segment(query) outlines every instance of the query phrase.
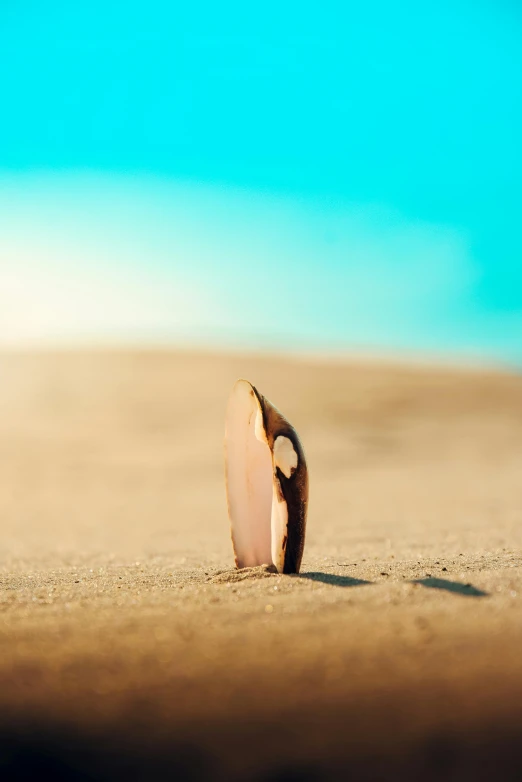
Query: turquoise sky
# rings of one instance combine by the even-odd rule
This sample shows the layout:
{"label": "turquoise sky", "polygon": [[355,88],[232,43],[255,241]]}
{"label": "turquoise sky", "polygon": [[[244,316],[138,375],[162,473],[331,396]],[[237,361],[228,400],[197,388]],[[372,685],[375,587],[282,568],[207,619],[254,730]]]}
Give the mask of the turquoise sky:
{"label": "turquoise sky", "polygon": [[323,348],[442,354],[522,363],[522,5],[516,0],[281,3],[265,3],[79,2],[3,0],[0,13],[0,343],[165,342],[315,349]]}

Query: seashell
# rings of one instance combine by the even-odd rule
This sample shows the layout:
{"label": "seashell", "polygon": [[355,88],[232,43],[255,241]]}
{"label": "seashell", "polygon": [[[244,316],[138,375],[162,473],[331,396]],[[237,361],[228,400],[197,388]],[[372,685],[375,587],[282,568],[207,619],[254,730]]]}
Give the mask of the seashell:
{"label": "seashell", "polygon": [[303,449],[296,431],[283,415],[247,380],[238,380],[232,389],[227,408],[225,434],[225,466],[227,499],[235,561],[238,568],[272,565],[281,573],[299,573],[304,546],[308,495],[308,472]]}

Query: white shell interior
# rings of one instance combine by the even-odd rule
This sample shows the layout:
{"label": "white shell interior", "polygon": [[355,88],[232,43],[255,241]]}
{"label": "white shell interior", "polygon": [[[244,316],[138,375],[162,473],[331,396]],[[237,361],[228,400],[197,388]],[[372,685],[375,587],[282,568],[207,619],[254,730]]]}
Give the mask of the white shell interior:
{"label": "white shell interior", "polygon": [[274,443],[273,457],[275,466],[279,468],[287,478],[291,478],[292,472],[298,467],[298,456],[290,439],[284,436],[278,436]]}
{"label": "white shell interior", "polygon": [[280,504],[274,495],[272,455],[266,439],[260,406],[250,384],[241,379],[235,384],[228,404],[225,433],[227,494],[233,541],[238,567],[251,567],[263,564],[278,564],[272,557],[271,521],[273,510],[273,503]]}

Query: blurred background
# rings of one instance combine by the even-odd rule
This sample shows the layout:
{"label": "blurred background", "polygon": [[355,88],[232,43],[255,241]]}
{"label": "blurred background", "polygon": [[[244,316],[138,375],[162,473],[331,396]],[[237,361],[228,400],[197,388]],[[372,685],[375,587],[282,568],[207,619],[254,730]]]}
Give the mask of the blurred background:
{"label": "blurred background", "polygon": [[[110,780],[215,779],[262,782],[374,779],[469,780],[522,779],[522,414],[522,3],[518,0],[395,0],[239,3],[118,0],[0,0],[0,779]],[[293,576],[235,570],[224,487],[223,434],[226,400],[236,377],[247,377],[289,417],[306,449],[311,491],[302,572]]]}
{"label": "blurred background", "polygon": [[140,344],[410,354],[522,365],[522,145],[522,8],[516,0],[443,0],[355,3],[224,3],[171,4],[165,0],[20,3],[4,0],[0,12],[0,343],[1,347]]}

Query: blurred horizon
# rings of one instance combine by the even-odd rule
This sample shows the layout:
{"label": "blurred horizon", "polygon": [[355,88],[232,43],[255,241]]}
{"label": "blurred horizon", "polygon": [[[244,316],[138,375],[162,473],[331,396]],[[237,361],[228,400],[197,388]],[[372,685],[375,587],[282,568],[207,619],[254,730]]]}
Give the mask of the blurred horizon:
{"label": "blurred horizon", "polygon": [[262,11],[232,2],[218,11],[211,3],[180,9],[160,0],[76,6],[53,0],[44,8],[21,9],[10,3],[0,11],[0,60],[4,122],[0,124],[0,346],[161,345],[437,357],[522,366],[522,147],[522,9],[513,2],[400,2],[392,8],[382,0],[362,7],[336,2],[309,6],[268,4]]}

